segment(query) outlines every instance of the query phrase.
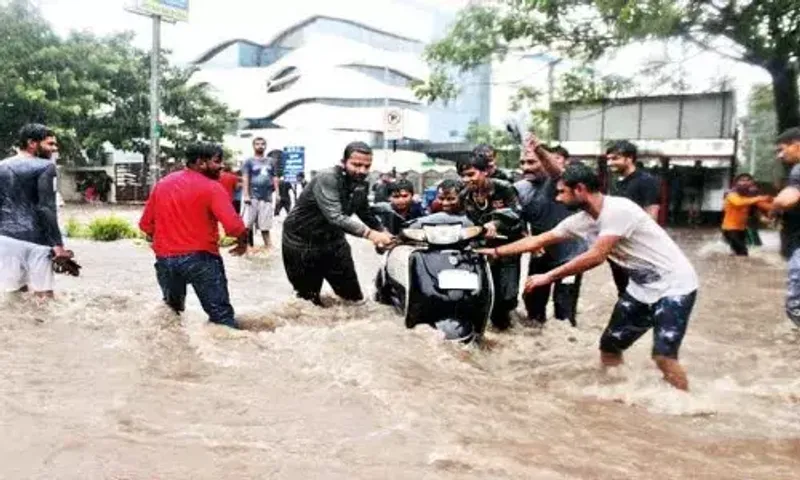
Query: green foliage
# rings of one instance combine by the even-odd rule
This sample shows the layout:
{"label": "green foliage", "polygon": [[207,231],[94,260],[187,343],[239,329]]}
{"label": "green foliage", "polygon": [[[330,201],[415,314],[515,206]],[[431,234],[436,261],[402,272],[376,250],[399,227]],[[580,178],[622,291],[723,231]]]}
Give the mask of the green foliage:
{"label": "green foliage", "polygon": [[777,128],[772,87],[763,84],[754,86],[748,99],[748,115],[740,120],[744,126],[741,144],[744,155],[744,161],[740,167],[740,171],[751,172],[758,182],[774,182],[783,176],[783,168],[776,160],[774,150],[774,142],[778,133]]}
{"label": "green foliage", "polygon": [[69,218],[65,225],[65,233],[67,237],[72,238],[84,238],[88,237],[88,233],[83,225],[79,221],[74,218]]}
{"label": "green foliage", "polygon": [[[150,54],[132,46],[133,34],[129,32],[100,37],[87,33],[74,33],[64,39],[58,37],[33,5],[26,0],[12,0],[0,3],[0,61],[4,71],[0,79],[0,153],[12,146],[16,133],[23,123],[35,121],[49,125],[57,131],[61,152],[60,157],[69,163],[82,164],[101,157],[102,144],[109,141],[115,148],[149,154],[149,94]],[[171,66],[162,52],[161,65],[163,80],[161,84],[163,137],[179,149],[194,140],[222,141],[222,136],[234,125],[238,115],[215,100],[208,85],[190,82],[193,69]],[[175,154],[166,147],[165,155]]]}
{"label": "green foliage", "polygon": [[87,229],[89,238],[96,241],[103,241],[108,242],[123,239],[132,239],[141,238],[142,234],[126,220],[112,215],[112,216],[96,218],[90,222]]}
{"label": "green foliage", "polygon": [[[501,59],[515,51],[548,51],[588,65],[614,49],[636,42],[680,38],[702,49],[716,51],[723,56],[764,68],[773,78],[773,96],[781,101],[776,102],[777,123],[780,130],[800,124],[800,114],[797,82],[800,57],[800,2],[789,0],[742,1],[738,0],[686,0],[678,2],[667,0],[500,0],[490,7],[470,6],[461,11],[446,36],[428,47],[425,57],[438,73],[451,68],[464,71],[495,59]],[[590,100],[605,91],[591,86],[592,76],[584,74],[562,78],[559,99]],[[419,97],[432,101],[447,98],[451,91],[445,84],[453,78],[442,79],[440,74],[427,88],[417,87]],[[620,91],[619,79],[601,80],[594,85],[605,85],[611,94]],[[739,52],[733,53],[736,49],[717,50],[721,39],[738,46]]]}
{"label": "green foliage", "polygon": [[233,237],[221,236],[220,237],[218,244],[221,247],[225,248],[234,246],[237,242],[237,239]]}
{"label": "green foliage", "polygon": [[520,147],[505,131],[471,122],[465,135],[467,141],[473,143],[485,143],[493,146],[497,154],[497,162],[499,166],[506,168],[516,168],[519,160],[520,152]]}

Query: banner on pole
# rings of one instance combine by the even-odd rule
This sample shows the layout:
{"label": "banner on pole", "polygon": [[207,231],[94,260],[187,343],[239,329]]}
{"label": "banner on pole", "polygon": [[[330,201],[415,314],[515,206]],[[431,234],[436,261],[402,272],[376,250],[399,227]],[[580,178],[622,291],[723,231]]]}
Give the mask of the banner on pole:
{"label": "banner on pole", "polygon": [[284,153],[283,176],[285,180],[291,183],[297,183],[297,175],[304,172],[305,168],[305,150],[303,146],[290,146],[284,148]]}
{"label": "banner on pole", "polygon": [[126,8],[128,10],[134,13],[147,16],[160,16],[164,21],[173,22],[183,22],[188,21],[189,15],[189,0],[132,0]]}

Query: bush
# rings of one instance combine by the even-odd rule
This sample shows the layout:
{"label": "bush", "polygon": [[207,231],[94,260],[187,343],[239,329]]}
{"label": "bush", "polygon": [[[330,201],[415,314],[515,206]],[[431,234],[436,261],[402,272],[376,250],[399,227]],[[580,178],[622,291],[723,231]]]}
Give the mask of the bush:
{"label": "bush", "polygon": [[224,248],[233,246],[237,243],[237,239],[233,237],[221,236],[218,243],[219,246]]}
{"label": "bush", "polygon": [[113,216],[108,217],[102,217],[94,219],[88,226],[88,235],[92,240],[101,241],[114,241],[122,239],[142,238],[142,234],[127,221],[121,218]]}
{"label": "bush", "polygon": [[65,233],[68,238],[86,238],[88,233],[83,225],[78,221],[74,218],[70,218],[65,225]]}

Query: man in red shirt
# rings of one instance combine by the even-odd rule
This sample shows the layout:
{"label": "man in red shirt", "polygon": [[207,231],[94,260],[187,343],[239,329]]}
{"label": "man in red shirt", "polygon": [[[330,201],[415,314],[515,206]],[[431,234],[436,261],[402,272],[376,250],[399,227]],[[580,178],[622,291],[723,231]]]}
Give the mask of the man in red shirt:
{"label": "man in red shirt", "polygon": [[186,149],[186,168],[170,174],[158,182],[151,193],[138,227],[152,239],[152,247],[156,256],[156,275],[165,303],[178,314],[185,309],[186,286],[191,284],[211,322],[237,328],[233,308],[230,303],[227,281],[223,263],[218,246],[219,237],[218,222],[222,224],[227,235],[238,238],[237,246],[229,252],[237,256],[245,253],[247,246],[245,225],[234,210],[229,196],[218,180],[222,166],[222,149],[212,144],[193,144]]}
{"label": "man in red shirt", "polygon": [[228,165],[225,165],[218,179],[229,195],[232,203],[234,201],[235,193],[236,189],[239,184],[239,177],[232,172],[232,168]]}

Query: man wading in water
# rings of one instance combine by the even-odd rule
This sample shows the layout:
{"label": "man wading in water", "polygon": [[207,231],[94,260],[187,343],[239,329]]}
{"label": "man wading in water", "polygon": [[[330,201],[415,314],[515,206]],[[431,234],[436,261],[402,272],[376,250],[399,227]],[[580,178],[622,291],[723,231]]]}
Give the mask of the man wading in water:
{"label": "man wading in water", "polygon": [[[321,305],[320,296],[323,281],[327,281],[338,296],[348,301],[362,301],[363,296],[355,269],[350,247],[345,237],[345,233],[368,239],[378,247],[384,247],[392,243],[393,237],[384,231],[380,221],[370,213],[368,199],[369,184],[366,179],[372,163],[372,150],[364,142],[353,142],[346,146],[340,165],[319,172],[302,192],[295,206],[284,221],[282,244],[284,267],[288,278],[300,298]],[[364,224],[350,217],[357,214]]]}
{"label": "man wading in water", "polygon": [[234,255],[243,255],[247,248],[247,232],[244,224],[234,209],[228,194],[218,180],[222,166],[223,150],[218,146],[206,144],[194,144],[186,148],[186,168],[168,175],[158,182],[151,193],[139,223],[140,229],[152,239],[152,247],[156,256],[156,275],[165,303],[179,315],[185,308],[186,286],[191,284],[211,322],[235,328],[239,327],[234,318],[234,310],[230,303],[227,278],[218,245],[219,237],[218,222],[222,224],[228,236],[237,237],[237,246],[229,252]]}
{"label": "man wading in water", "polygon": [[58,224],[54,183],[56,176],[56,164],[50,159],[57,150],[55,133],[43,125],[27,124],[19,132],[19,154],[0,162],[0,292],[26,291],[30,288],[36,296],[49,298],[53,296],[54,280],[53,261],[68,260],[73,254],[64,248],[61,234]]}
{"label": "man wading in water", "polygon": [[784,131],[777,139],[777,157],[784,163],[792,167],[786,185],[773,201],[773,209],[782,213],[781,245],[781,253],[789,262],[787,292],[785,308],[788,318],[800,328],[800,126]]}
{"label": "man wading in water", "polygon": [[698,282],[694,269],[680,249],[663,229],[640,207],[628,199],[604,195],[599,192],[600,183],[596,172],[581,163],[567,166],[557,186],[557,201],[583,210],[568,217],[548,232],[492,249],[484,249],[479,252],[493,257],[515,256],[576,238],[584,239],[591,244],[589,250],[566,263],[546,273],[528,277],[526,284],[527,291],[588,270],[598,266],[610,258],[628,273],[630,280],[626,290],[618,299],[610,321],[600,339],[601,360],[604,366],[617,366],[623,362],[623,352],[648,330],[654,327],[653,359],[668,382],[679,389],[688,390],[688,381],[685,372],[678,361],[678,353],[696,297]]}

